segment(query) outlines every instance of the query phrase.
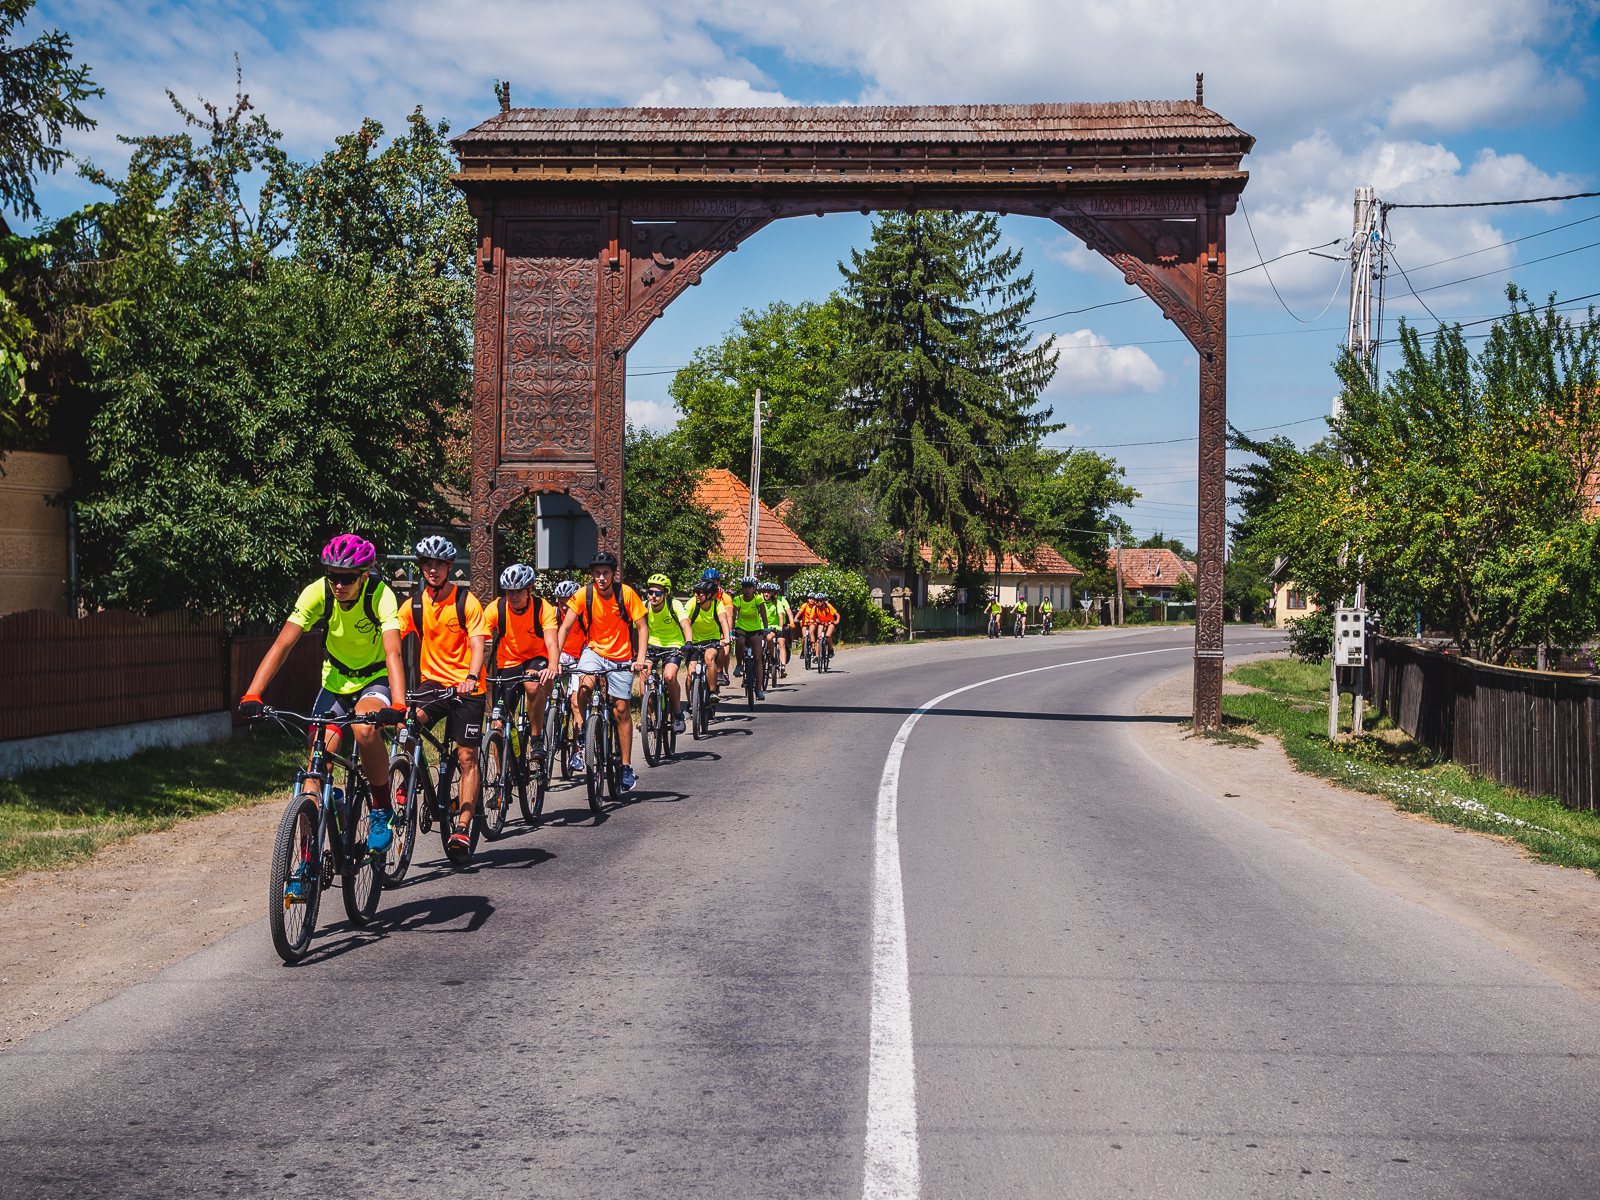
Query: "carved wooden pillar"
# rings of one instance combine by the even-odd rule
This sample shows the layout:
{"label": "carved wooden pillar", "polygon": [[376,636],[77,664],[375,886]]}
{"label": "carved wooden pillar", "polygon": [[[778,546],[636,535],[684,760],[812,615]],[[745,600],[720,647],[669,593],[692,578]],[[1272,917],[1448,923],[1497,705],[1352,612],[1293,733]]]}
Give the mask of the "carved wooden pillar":
{"label": "carved wooden pillar", "polygon": [[1199,444],[1197,617],[1192,719],[1197,730],[1220,726],[1224,641],[1223,601],[1226,536],[1225,458],[1226,454],[1226,274],[1225,219],[1236,204],[1237,195],[1214,192],[1206,193],[1089,198],[1057,209],[1051,216],[1121,269],[1127,282],[1142,288],[1185,335],[1199,355]]}
{"label": "carved wooden pillar", "polygon": [[1212,227],[1208,257],[1202,276],[1201,331],[1199,350],[1198,559],[1196,640],[1193,683],[1193,726],[1196,730],[1220,728],[1224,645],[1224,583],[1226,548],[1226,296],[1224,218],[1213,208],[1206,219]]}

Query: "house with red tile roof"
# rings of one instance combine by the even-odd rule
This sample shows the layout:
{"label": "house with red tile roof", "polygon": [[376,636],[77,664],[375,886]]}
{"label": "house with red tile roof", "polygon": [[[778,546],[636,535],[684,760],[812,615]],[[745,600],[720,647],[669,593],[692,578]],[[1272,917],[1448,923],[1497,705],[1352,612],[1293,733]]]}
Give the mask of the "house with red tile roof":
{"label": "house with red tile roof", "polygon": [[[1186,580],[1192,585],[1197,579],[1197,566],[1195,562],[1183,560],[1170,549],[1144,549],[1124,548],[1121,553],[1124,592],[1169,600],[1175,598],[1175,590],[1180,581]],[[1107,562],[1111,570],[1116,570],[1118,552],[1114,549],[1108,552]]]}
{"label": "house with red tile roof", "polygon": [[[726,469],[717,468],[705,471],[697,491],[697,500],[716,514],[722,535],[721,556],[737,562],[743,562],[748,537],[750,490],[738,477]],[[804,568],[826,565],[825,561],[813,551],[762,502],[757,522],[757,557],[762,565],[762,574],[783,581]]]}
{"label": "house with red tile roof", "polygon": [[[1030,554],[1020,557],[1014,554],[984,555],[979,567],[988,577],[991,590],[997,591],[1003,605],[1014,604],[1020,592],[1031,605],[1048,598],[1058,610],[1070,605],[1074,581],[1084,574],[1048,545],[1042,545]],[[955,563],[953,557],[947,555],[934,565],[931,548],[925,543],[920,549],[925,593],[914,598],[918,606],[932,603],[954,586]],[[868,571],[871,587],[886,591],[902,585],[903,571],[889,569]],[[903,586],[916,586],[916,581],[906,580]]]}

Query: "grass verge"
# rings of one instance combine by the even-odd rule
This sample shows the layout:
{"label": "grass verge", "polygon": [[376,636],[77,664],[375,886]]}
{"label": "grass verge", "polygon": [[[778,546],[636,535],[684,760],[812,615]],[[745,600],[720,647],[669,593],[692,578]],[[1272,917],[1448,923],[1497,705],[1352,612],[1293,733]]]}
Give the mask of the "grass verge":
{"label": "grass verge", "polygon": [[287,792],[303,753],[298,743],[275,731],[180,749],[150,749],[125,760],[58,767],[0,780],[0,880],[27,871],[54,869],[87,859],[104,846],[133,835],[167,829],[180,820],[253,804]]}
{"label": "grass verge", "polygon": [[[1450,763],[1435,761],[1428,750],[1397,729],[1389,718],[1366,722],[1368,731],[1360,738],[1330,742],[1326,735],[1328,667],[1285,659],[1269,659],[1240,665],[1228,674],[1239,683],[1262,689],[1259,693],[1223,697],[1224,715],[1277,738],[1296,768],[1353,790],[1381,796],[1402,811],[1421,814],[1439,822],[1506,837],[1522,845],[1539,861],[1600,872],[1600,814],[1569,809],[1554,797],[1531,797]],[[1349,727],[1350,696],[1341,697],[1342,725]]]}

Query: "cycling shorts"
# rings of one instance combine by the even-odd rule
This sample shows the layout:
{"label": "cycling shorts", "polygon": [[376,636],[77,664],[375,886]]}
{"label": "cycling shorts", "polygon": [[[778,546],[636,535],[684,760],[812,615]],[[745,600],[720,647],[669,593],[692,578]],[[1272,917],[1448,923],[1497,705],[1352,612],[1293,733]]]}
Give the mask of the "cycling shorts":
{"label": "cycling shorts", "polygon": [[676,647],[650,647],[647,651],[650,661],[670,665],[681,665],[684,660],[684,646]]}
{"label": "cycling shorts", "polygon": [[320,690],[314,702],[311,712],[315,717],[330,716],[340,719],[353,715],[358,702],[369,697],[377,697],[387,706],[392,699],[386,674],[351,693],[335,693],[324,688]]}
{"label": "cycling shorts", "polygon": [[481,743],[486,697],[484,692],[462,698],[452,686],[423,678],[418,688],[419,692],[448,688],[449,693],[420,708],[425,721],[430,724],[446,716],[448,736],[459,746],[476,749]]}
{"label": "cycling shorts", "polygon": [[582,674],[593,676],[605,675],[607,692],[612,700],[630,700],[633,693],[634,676],[630,659],[612,660],[601,657],[592,647],[586,647],[576,663],[576,670]]}

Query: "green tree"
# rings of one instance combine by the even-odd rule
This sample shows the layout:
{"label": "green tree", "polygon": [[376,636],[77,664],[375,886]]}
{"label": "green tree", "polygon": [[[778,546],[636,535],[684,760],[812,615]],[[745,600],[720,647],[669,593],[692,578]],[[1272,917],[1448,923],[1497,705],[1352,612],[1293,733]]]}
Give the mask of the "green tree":
{"label": "green tree", "polygon": [[1440,328],[1429,351],[1409,324],[1399,331],[1401,364],[1381,389],[1349,355],[1337,365],[1344,387],[1344,412],[1334,427],[1334,455],[1305,458],[1263,524],[1267,536],[1292,563],[1295,577],[1323,598],[1352,594],[1359,577],[1403,612],[1420,610],[1432,627],[1448,629],[1467,654],[1503,664],[1517,645],[1543,641],[1570,649],[1600,628],[1600,530],[1586,492],[1600,467],[1600,322],[1591,308],[1586,320],[1570,321],[1556,313],[1553,299],[1541,312],[1511,287],[1511,308],[1474,359],[1458,326]]}
{"label": "green tree", "polygon": [[762,482],[775,487],[799,482],[836,457],[837,432],[834,419],[845,390],[839,367],[844,351],[844,308],[835,296],[825,303],[774,303],[759,312],[747,309],[719,344],[697,350],[689,366],[675,374],[668,391],[682,416],[677,432],[700,466],[727,468],[748,485],[755,392],[760,389],[763,406]]}
{"label": "green tree", "polygon": [[1194,552],[1188,549],[1180,539],[1167,537],[1164,532],[1158,530],[1151,536],[1134,544],[1134,548],[1143,549],[1163,549],[1171,551],[1184,561],[1192,561],[1194,557]]}
{"label": "green tree", "polygon": [[882,512],[882,506],[863,483],[842,479],[817,479],[789,490],[786,499],[789,503],[782,515],[786,525],[820,556],[834,566],[862,570],[883,566],[892,558],[898,560],[900,551],[894,531]]}
{"label": "green tree", "polygon": [[373,309],[360,287],[297,263],[268,258],[248,281],[220,277],[205,259],[184,264],[151,309],[125,321],[96,374],[102,402],[87,431],[86,474],[77,488],[82,589],[89,603],[152,612],[183,606],[252,618],[279,619],[315,562],[318,547],[335,532],[356,530],[390,551],[400,546],[418,518],[417,498],[431,494],[436,470],[423,415],[391,398],[406,391],[410,364],[394,346],[397,333],[393,319]]}
{"label": "green tree", "polygon": [[927,543],[937,556],[956,557],[958,585],[978,550],[1027,549],[1039,542],[1039,531],[1024,524],[1028,490],[1037,478],[1039,442],[1059,427],[1037,399],[1057,369],[1052,337],[1037,341],[1023,323],[1034,302],[1032,275],[1018,275],[1020,251],[999,249],[1002,235],[993,216],[935,213],[881,214],[874,224],[871,245],[845,265],[848,349],[842,372],[850,390],[845,410],[856,433],[856,460],[889,520],[911,548]]}
{"label": "green tree", "polygon": [[[105,281],[141,287],[111,302],[117,313],[83,361],[73,493],[82,517],[84,592],[93,602],[145,610],[187,605],[262,618],[279,616],[322,539],[340,529],[361,532],[388,548],[404,543],[417,523],[453,516],[441,485],[464,480],[468,384],[471,245],[464,204],[448,182],[450,163],[442,149],[445,130],[414,114],[407,135],[373,155],[383,130],[369,121],[312,168],[293,164],[277,150],[278,133],[252,112],[242,90],[231,111],[198,118],[174,102],[185,122],[206,132],[138,140],[124,179],[88,170],[117,196],[83,234],[87,260],[106,264]],[[149,240],[114,273],[109,266],[142,220]]]}
{"label": "green tree", "polygon": [[715,514],[699,502],[695,493],[701,475],[685,446],[676,439],[629,424],[626,435],[623,504],[623,573],[626,581],[640,587],[651,573],[666,572],[679,590],[687,590],[691,576],[698,577],[700,565],[721,545],[721,531]]}
{"label": "green tree", "polygon": [[[34,0],[0,0],[0,205],[31,221],[42,216],[33,191],[38,175],[55,173],[72,156],[60,143],[67,129],[85,131],[97,125],[79,106],[91,97],[104,97],[104,89],[94,84],[88,66],[74,62],[71,37],[57,29],[41,34],[29,43],[17,44],[12,37],[34,7]],[[0,216],[0,237],[12,232]]]}
{"label": "green tree", "polygon": [[1130,504],[1141,494],[1123,481],[1125,472],[1114,459],[1088,450],[1065,451],[1039,450],[1040,465],[1033,483],[1026,491],[1025,525],[1036,530],[1060,553],[1081,570],[1103,558],[1116,528],[1109,510]]}

